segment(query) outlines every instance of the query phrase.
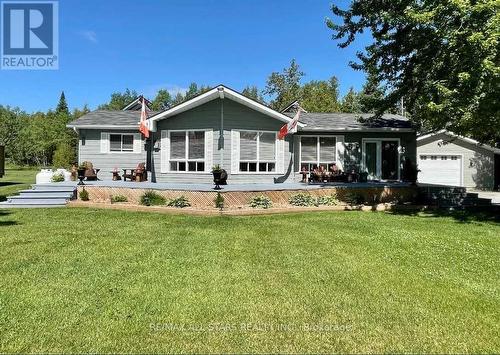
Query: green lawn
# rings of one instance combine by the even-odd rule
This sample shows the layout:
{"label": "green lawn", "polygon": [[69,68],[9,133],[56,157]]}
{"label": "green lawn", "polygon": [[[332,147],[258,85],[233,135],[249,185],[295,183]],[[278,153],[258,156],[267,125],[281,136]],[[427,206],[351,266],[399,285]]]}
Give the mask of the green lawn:
{"label": "green lawn", "polygon": [[465,223],[450,217],[395,215],[367,212],[330,212],[244,217],[203,217],[70,208],[60,209],[4,211],[0,216],[0,352],[337,352],[481,352],[500,353],[500,224],[489,221],[469,221]]}
{"label": "green lawn", "polygon": [[4,178],[0,178],[0,202],[5,201],[7,196],[17,193],[17,191],[29,188],[33,184],[35,183],[35,177],[39,169],[35,170],[32,168],[21,169],[17,168],[7,167],[6,166]]}

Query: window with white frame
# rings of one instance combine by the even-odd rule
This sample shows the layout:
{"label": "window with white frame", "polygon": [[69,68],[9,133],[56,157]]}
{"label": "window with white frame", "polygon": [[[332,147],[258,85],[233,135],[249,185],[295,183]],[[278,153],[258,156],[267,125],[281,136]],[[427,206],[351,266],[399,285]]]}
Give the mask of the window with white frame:
{"label": "window with white frame", "polygon": [[134,135],[132,134],[110,134],[109,137],[109,150],[112,152],[133,152],[134,150]]}
{"label": "window with white frame", "polygon": [[239,171],[242,172],[275,172],[276,168],[276,132],[245,131],[240,131],[240,148]]}
{"label": "window with white frame", "polygon": [[170,157],[169,161],[170,165],[170,171],[193,172],[200,172],[205,171],[205,131],[170,131]]}
{"label": "window with white frame", "polygon": [[315,167],[323,166],[328,171],[335,162],[336,164],[336,137],[330,136],[302,136],[300,142],[300,171],[312,171]]}

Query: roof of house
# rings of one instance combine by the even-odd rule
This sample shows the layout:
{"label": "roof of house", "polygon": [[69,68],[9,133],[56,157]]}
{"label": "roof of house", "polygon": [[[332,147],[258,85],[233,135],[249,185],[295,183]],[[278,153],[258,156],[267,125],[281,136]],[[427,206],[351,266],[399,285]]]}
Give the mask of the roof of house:
{"label": "roof of house", "polygon": [[[128,129],[137,129],[139,124],[141,112],[139,111],[120,111],[98,110],[86,114],[68,124],[68,128],[91,129],[103,128]],[[149,114],[156,114],[154,111]]]}
{"label": "roof of house", "polygon": [[483,144],[474,139],[458,135],[452,132],[443,129],[438,131],[429,133],[423,134],[417,137],[417,145],[424,143],[421,142],[431,139],[435,139],[442,134],[445,134],[453,139],[457,139],[478,147],[491,151],[497,154],[500,154],[500,148],[493,147],[487,144]]}
{"label": "roof of house", "polygon": [[[413,131],[411,123],[408,119],[400,115],[386,114],[378,119],[371,119],[373,114],[332,113],[322,113],[302,112],[300,116],[300,122],[304,123],[303,131],[377,131],[406,130]],[[293,116],[293,113],[285,113],[290,116]]]}
{"label": "roof of house", "polygon": [[[390,114],[383,115],[380,119],[369,119],[374,115],[370,114],[328,113],[319,113],[301,112],[299,123],[300,130],[305,132],[338,131],[414,131],[409,120],[402,116]],[[215,99],[229,99],[284,122],[290,122],[295,112],[279,112],[261,103],[251,99],[223,85],[219,85],[210,90],[182,103],[161,112],[150,112],[149,117],[150,124],[154,130],[157,121],[169,118]],[[139,126],[140,112],[127,110],[117,111],[98,111],[91,112],[68,124],[68,128],[91,129],[103,129],[107,128],[120,129],[135,129]]]}

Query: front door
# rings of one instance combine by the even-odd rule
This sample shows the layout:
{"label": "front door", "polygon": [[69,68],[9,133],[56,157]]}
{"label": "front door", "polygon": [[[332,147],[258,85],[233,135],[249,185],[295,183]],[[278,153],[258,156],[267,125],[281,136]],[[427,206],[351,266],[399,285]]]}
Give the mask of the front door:
{"label": "front door", "polygon": [[363,139],[363,170],[368,173],[368,179],[373,180],[398,180],[400,172],[399,141],[399,139]]}

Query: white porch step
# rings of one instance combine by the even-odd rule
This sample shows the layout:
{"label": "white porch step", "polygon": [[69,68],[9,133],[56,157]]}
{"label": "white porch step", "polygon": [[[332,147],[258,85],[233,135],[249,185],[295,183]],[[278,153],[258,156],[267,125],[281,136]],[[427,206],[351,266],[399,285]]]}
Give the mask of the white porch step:
{"label": "white porch step", "polygon": [[7,197],[7,201],[0,203],[0,208],[45,208],[62,207],[66,206],[67,202],[75,196],[76,185],[42,184],[38,185],[33,185],[31,189],[20,191],[19,195]]}

